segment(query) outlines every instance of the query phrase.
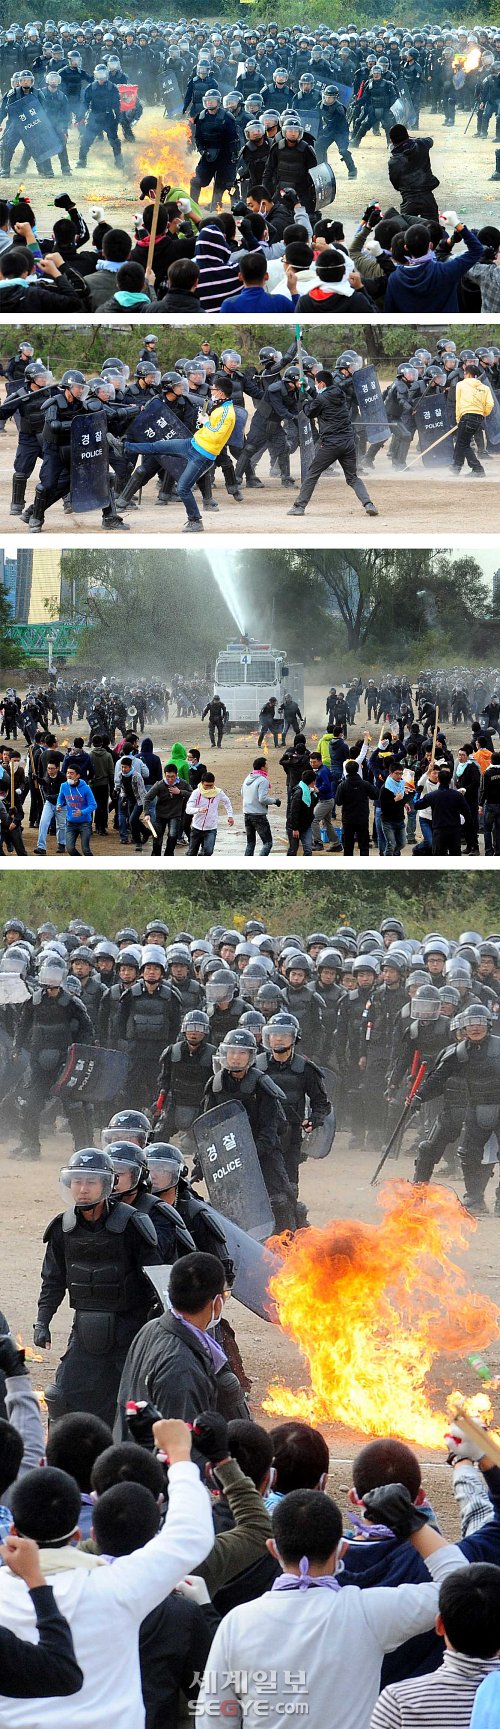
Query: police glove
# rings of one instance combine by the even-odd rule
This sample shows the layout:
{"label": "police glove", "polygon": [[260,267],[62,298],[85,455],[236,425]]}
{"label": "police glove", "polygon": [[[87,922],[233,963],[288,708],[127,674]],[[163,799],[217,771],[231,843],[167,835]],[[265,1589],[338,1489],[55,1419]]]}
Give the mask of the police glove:
{"label": "police glove", "polygon": [[49,1329],[44,1323],[36,1322],[33,1329],[35,1346],[45,1349],[50,1347],[52,1342]]}
{"label": "police glove", "polygon": [[26,1374],[25,1363],[25,1350],[18,1347],[12,1334],[8,1333],[0,1336],[0,1368],[6,1377],[10,1378]]}
{"label": "police glove", "polygon": [[395,1483],[381,1486],[368,1492],[363,1498],[365,1517],[369,1523],[387,1525],[394,1533],[398,1541],[405,1541],[415,1532],[421,1529],[427,1522],[426,1515],[419,1510],[412,1501],[408,1489],[400,1483]]}
{"label": "police glove", "polygon": [[200,1414],[195,1420],[192,1428],[193,1441],[197,1451],[214,1466],[229,1457],[231,1452],[229,1440],[228,1425],[225,1419],[218,1413],[205,1412]]}

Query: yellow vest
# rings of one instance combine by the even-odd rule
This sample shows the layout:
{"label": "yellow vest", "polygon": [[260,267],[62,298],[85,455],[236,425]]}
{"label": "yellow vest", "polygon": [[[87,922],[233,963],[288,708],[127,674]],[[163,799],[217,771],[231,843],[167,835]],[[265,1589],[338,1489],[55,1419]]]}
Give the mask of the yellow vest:
{"label": "yellow vest", "polygon": [[197,451],[216,457],[223,449],[230,439],[235,425],[236,419],[234,407],[231,401],[227,400],[218,405],[203,421],[202,426],[197,430],[192,439],[192,444]]}

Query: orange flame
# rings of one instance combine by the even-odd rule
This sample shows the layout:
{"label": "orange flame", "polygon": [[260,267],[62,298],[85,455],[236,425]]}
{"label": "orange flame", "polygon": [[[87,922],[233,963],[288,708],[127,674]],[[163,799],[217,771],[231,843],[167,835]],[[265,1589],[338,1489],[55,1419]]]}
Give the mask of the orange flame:
{"label": "orange flame", "polygon": [[479,66],[481,58],[481,50],[478,46],[470,49],[466,55],[457,53],[453,56],[452,65],[454,72],[462,67],[466,74],[476,70]]}
{"label": "orange flame", "polygon": [[30,1346],[25,1344],[21,1332],[16,1335],[16,1343],[19,1349],[24,1349],[26,1360],[37,1362],[43,1362],[43,1353],[38,1353]]}
{"label": "orange flame", "polygon": [[441,1446],[448,1417],[433,1407],[426,1380],[440,1353],[465,1356],[472,1350],[484,1348],[499,1332],[500,1312],[493,1302],[470,1289],[464,1272],[451,1256],[465,1249],[476,1225],[453,1192],[436,1185],[416,1188],[401,1180],[385,1185],[377,1199],[384,1216],[378,1226],[355,1220],[333,1220],[324,1228],[299,1231],[290,1244],[280,1238],[283,1265],[269,1283],[281,1327],[296,1342],[308,1364],[311,1386],[294,1391],[274,1381],[263,1403],[267,1413],[313,1422],[338,1422],[366,1435],[394,1435],[431,1448]]}
{"label": "orange flame", "polygon": [[[178,188],[189,194],[189,187],[194,164],[192,134],[190,123],[179,118],[162,127],[150,128],[147,152],[140,162],[140,177],[146,174],[161,175],[164,184]],[[198,202],[202,204],[210,204],[213,190],[209,187],[202,189]],[[193,161],[189,167],[190,154]]]}

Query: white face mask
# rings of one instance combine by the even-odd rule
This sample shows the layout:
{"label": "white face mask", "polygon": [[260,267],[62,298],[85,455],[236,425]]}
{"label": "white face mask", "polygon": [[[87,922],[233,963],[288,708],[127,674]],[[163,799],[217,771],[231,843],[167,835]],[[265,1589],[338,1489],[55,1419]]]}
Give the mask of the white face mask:
{"label": "white face mask", "polygon": [[217,1299],[215,1299],[212,1305],[212,1314],[205,1330],[210,1331],[215,1330],[220,1320],[222,1312],[222,1303],[218,1313],[215,1312],[216,1303]]}

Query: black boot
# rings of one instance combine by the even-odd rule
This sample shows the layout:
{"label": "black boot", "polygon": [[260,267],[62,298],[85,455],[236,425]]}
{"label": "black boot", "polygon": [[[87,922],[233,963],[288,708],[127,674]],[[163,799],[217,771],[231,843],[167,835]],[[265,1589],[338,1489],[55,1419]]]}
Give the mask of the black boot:
{"label": "black boot", "polygon": [[27,476],[21,475],[14,473],[12,484],[12,493],[10,509],[10,514],[14,516],[21,516],[25,501],[25,497],[27,482]]}
{"label": "black boot", "polygon": [[491,177],[490,175],[490,180],[495,181],[500,181],[500,147],[495,152],[495,170]]}
{"label": "black boot", "polygon": [[142,488],[143,476],[140,470],[136,470],[131,475],[122,489],[116,501],[117,509],[134,508],[138,507],[132,501],[136,493],[141,492]]}
{"label": "black boot", "polygon": [[29,519],[29,528],[31,533],[41,533],[44,523],[47,494],[43,488],[36,487],[33,505]]}
{"label": "black boot", "polygon": [[357,168],[354,162],[354,160],[350,151],[346,150],[343,154],[342,159],[346,164],[348,171],[348,175],[350,179],[357,178]]}

